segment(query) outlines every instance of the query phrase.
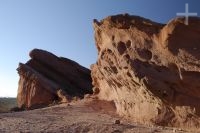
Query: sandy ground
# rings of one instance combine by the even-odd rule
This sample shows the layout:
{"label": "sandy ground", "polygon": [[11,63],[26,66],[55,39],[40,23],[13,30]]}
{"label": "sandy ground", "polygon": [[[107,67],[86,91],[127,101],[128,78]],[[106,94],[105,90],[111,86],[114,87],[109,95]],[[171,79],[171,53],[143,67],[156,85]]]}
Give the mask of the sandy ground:
{"label": "sandy ground", "polygon": [[[82,101],[75,102],[68,104],[62,104],[49,107],[41,109],[35,109],[37,110],[19,112],[9,113],[4,113],[0,114],[0,132],[10,132],[14,133],[23,132],[52,132],[59,133],[57,132],[76,133],[171,133],[176,132],[180,133],[185,132],[176,129],[159,127],[148,127],[137,124],[131,123],[131,124],[127,121],[117,116],[114,112],[114,108],[111,104],[107,104],[102,101],[97,102],[97,101],[93,102],[86,100]],[[120,124],[115,124],[115,120],[120,120]],[[108,112],[107,114],[104,112]]]}

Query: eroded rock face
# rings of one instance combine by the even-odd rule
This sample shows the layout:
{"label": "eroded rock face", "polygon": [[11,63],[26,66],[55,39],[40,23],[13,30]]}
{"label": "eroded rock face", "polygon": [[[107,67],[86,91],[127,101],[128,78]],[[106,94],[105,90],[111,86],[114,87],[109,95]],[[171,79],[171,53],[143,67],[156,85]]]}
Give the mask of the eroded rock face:
{"label": "eroded rock face", "polygon": [[176,18],[165,25],[153,22],[149,20],[136,16],[130,16],[126,14],[124,15],[120,15],[108,17],[99,22],[95,19],[94,24],[96,45],[98,50],[98,59],[97,63],[91,66],[93,83],[97,96],[101,99],[115,102],[116,107],[119,114],[138,122],[149,124],[153,124],[191,128],[199,128],[200,122],[199,116],[200,116],[200,18],[189,18],[189,26],[184,25],[184,19],[180,18]]}
{"label": "eroded rock face", "polygon": [[71,97],[78,97],[83,98],[84,94],[92,94],[92,82],[90,74],[90,70],[81,66],[77,63],[71,60],[62,57],[58,58],[58,57],[44,50],[35,49],[30,52],[31,59],[25,64],[20,63],[19,68],[17,69],[20,76],[18,92],[17,99],[19,108],[28,108],[26,109],[36,108],[47,105],[53,102],[58,100],[62,101],[67,102],[69,101]]}

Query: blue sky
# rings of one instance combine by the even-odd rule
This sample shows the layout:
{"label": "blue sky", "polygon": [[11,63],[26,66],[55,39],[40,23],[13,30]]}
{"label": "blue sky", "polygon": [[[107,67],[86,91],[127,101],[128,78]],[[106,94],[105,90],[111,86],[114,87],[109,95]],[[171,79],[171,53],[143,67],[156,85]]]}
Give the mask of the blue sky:
{"label": "blue sky", "polygon": [[89,68],[90,65],[96,62],[97,54],[94,39],[92,23],[93,19],[97,19],[99,20],[110,15],[128,13],[132,15],[137,15],[148,18],[155,21],[165,23],[176,16],[176,12],[184,12],[185,3],[189,3],[190,12],[196,12],[200,14],[199,4],[198,0],[157,0],[0,0],[0,81],[1,85],[0,92],[0,96],[17,96],[17,90],[19,77],[16,70],[19,62],[25,63],[29,58],[27,53],[34,48],[40,48],[52,52],[57,55],[72,59],[82,65]]}

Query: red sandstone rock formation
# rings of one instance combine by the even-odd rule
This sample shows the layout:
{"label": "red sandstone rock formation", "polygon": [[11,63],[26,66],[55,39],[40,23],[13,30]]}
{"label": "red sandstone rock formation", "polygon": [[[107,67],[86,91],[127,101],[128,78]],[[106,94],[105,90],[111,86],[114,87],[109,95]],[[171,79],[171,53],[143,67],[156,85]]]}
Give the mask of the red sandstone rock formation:
{"label": "red sandstone rock formation", "polygon": [[58,57],[46,51],[35,49],[30,52],[31,61],[30,59],[26,64],[20,64],[18,69],[17,69],[20,76],[19,84],[18,93],[17,99],[19,108],[26,108],[28,109],[35,108],[50,104],[54,101],[58,101],[59,100],[63,102],[67,102],[72,97],[78,97],[83,98],[84,94],[92,93],[92,83],[90,74],[90,70],[81,66],[77,63],[71,60],[62,57],[58,58]]}
{"label": "red sandstone rock formation", "polygon": [[180,18],[176,18],[165,25],[153,22],[143,18],[135,16],[130,16],[126,14],[108,17],[99,22],[95,19],[94,24],[96,45],[98,50],[98,59],[97,63],[91,66],[93,83],[95,92],[100,99],[111,101],[114,101],[119,115],[126,117],[138,122],[150,124],[155,124],[169,126],[173,126],[189,128],[200,128],[200,55],[200,18],[189,18],[189,26],[184,24],[184,19]]}

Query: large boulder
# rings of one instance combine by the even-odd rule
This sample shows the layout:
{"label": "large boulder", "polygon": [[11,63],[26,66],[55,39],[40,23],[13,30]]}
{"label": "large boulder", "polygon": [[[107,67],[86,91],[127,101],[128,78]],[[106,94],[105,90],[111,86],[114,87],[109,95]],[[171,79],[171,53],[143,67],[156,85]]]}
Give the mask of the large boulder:
{"label": "large boulder", "polygon": [[131,16],[127,14],[107,17],[99,22],[94,19],[95,38],[98,51],[98,58],[97,63],[91,66],[93,83],[95,94],[101,99],[110,101],[114,101],[117,109],[117,113],[137,122],[148,124],[155,124],[167,126],[173,126],[189,128],[200,128],[200,44],[200,18],[189,18],[189,26],[185,25],[183,17],[174,19],[167,24],[166,25],[157,23],[147,19],[136,16]]}
{"label": "large boulder", "polygon": [[81,66],[77,63],[71,60],[61,57],[60,58],[44,50],[35,49],[30,52],[31,59],[25,64],[20,63],[19,65],[18,72],[20,77],[18,91],[17,99],[19,108],[24,108],[29,109],[36,108],[50,104],[56,101],[66,101],[73,97],[78,97],[83,98],[85,94],[92,94],[92,82],[90,74],[90,70]]}

